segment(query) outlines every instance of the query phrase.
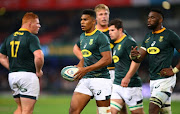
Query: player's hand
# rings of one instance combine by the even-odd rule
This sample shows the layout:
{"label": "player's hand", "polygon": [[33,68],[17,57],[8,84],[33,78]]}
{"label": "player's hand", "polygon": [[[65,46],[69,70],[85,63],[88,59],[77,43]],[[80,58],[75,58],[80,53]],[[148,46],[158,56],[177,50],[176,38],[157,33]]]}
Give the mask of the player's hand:
{"label": "player's hand", "polygon": [[37,77],[39,77],[39,78],[43,76],[43,71],[41,70],[38,72],[36,72]]}
{"label": "player's hand", "polygon": [[131,49],[130,58],[133,60],[138,58],[139,56],[140,58],[140,54],[138,50],[137,51],[138,46],[135,47],[135,49],[132,45]]}
{"label": "player's hand", "polygon": [[75,80],[80,80],[87,72],[86,67],[78,67],[79,70],[74,74],[75,78]]}
{"label": "player's hand", "polygon": [[169,76],[173,76],[174,74],[172,70],[172,68],[163,68],[160,72],[160,76],[162,77]]}
{"label": "player's hand", "polygon": [[121,86],[124,87],[128,87],[129,81],[130,83],[130,78],[128,78],[124,77],[121,82]]}

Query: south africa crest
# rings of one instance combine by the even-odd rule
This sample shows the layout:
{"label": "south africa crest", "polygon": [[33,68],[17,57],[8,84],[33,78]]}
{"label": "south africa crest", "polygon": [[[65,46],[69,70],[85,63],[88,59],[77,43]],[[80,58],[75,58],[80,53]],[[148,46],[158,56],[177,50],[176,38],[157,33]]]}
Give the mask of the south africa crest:
{"label": "south africa crest", "polygon": [[90,39],[89,44],[90,45],[94,44],[93,43],[93,39]]}

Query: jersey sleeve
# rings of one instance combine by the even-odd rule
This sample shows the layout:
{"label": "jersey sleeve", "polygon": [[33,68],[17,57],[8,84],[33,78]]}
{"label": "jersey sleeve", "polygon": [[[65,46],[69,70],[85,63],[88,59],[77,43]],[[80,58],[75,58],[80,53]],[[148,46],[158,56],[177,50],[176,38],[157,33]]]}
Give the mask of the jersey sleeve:
{"label": "jersey sleeve", "polygon": [[31,36],[33,37],[29,38],[30,44],[30,48],[31,52],[33,52],[39,49],[41,49],[40,46],[40,42],[38,37],[36,36]]}
{"label": "jersey sleeve", "polygon": [[135,40],[134,39],[132,40],[128,39],[126,43],[128,46],[126,46],[127,53],[130,54],[131,50],[132,45],[134,47],[138,46],[137,45],[137,44]]}
{"label": "jersey sleeve", "polygon": [[1,53],[5,55],[7,55],[6,43],[6,39],[5,39],[1,46],[0,50],[0,54]]}
{"label": "jersey sleeve", "polygon": [[79,48],[80,48],[80,41],[79,39],[76,43]]}
{"label": "jersey sleeve", "polygon": [[99,34],[98,39],[97,38],[98,42],[99,50],[100,52],[111,51],[110,44],[110,43],[107,36],[103,33],[101,34]]}
{"label": "jersey sleeve", "polygon": [[146,44],[145,46],[146,42],[147,41],[148,41],[147,37],[149,36],[147,35],[146,35],[141,45],[141,48],[145,50],[146,52]]}
{"label": "jersey sleeve", "polygon": [[180,37],[174,32],[172,32],[170,36],[170,42],[172,46],[178,50],[180,49]]}

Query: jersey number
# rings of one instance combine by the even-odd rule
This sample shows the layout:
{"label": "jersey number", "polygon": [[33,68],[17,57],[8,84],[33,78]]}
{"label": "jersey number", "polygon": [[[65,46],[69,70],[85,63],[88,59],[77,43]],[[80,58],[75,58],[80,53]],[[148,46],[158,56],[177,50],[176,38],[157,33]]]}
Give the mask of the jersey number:
{"label": "jersey number", "polygon": [[12,41],[10,42],[11,48],[11,57],[17,57],[17,54],[20,43],[20,41]]}

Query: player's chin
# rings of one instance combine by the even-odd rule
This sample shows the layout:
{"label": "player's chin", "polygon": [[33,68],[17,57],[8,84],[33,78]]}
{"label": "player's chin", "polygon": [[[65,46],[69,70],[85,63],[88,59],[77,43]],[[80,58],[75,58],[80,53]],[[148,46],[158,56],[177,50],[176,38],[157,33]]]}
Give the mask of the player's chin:
{"label": "player's chin", "polygon": [[108,25],[108,23],[106,22],[102,22],[101,25],[104,26]]}
{"label": "player's chin", "polygon": [[86,31],[86,29],[84,27],[80,29],[84,30],[82,31]]}

